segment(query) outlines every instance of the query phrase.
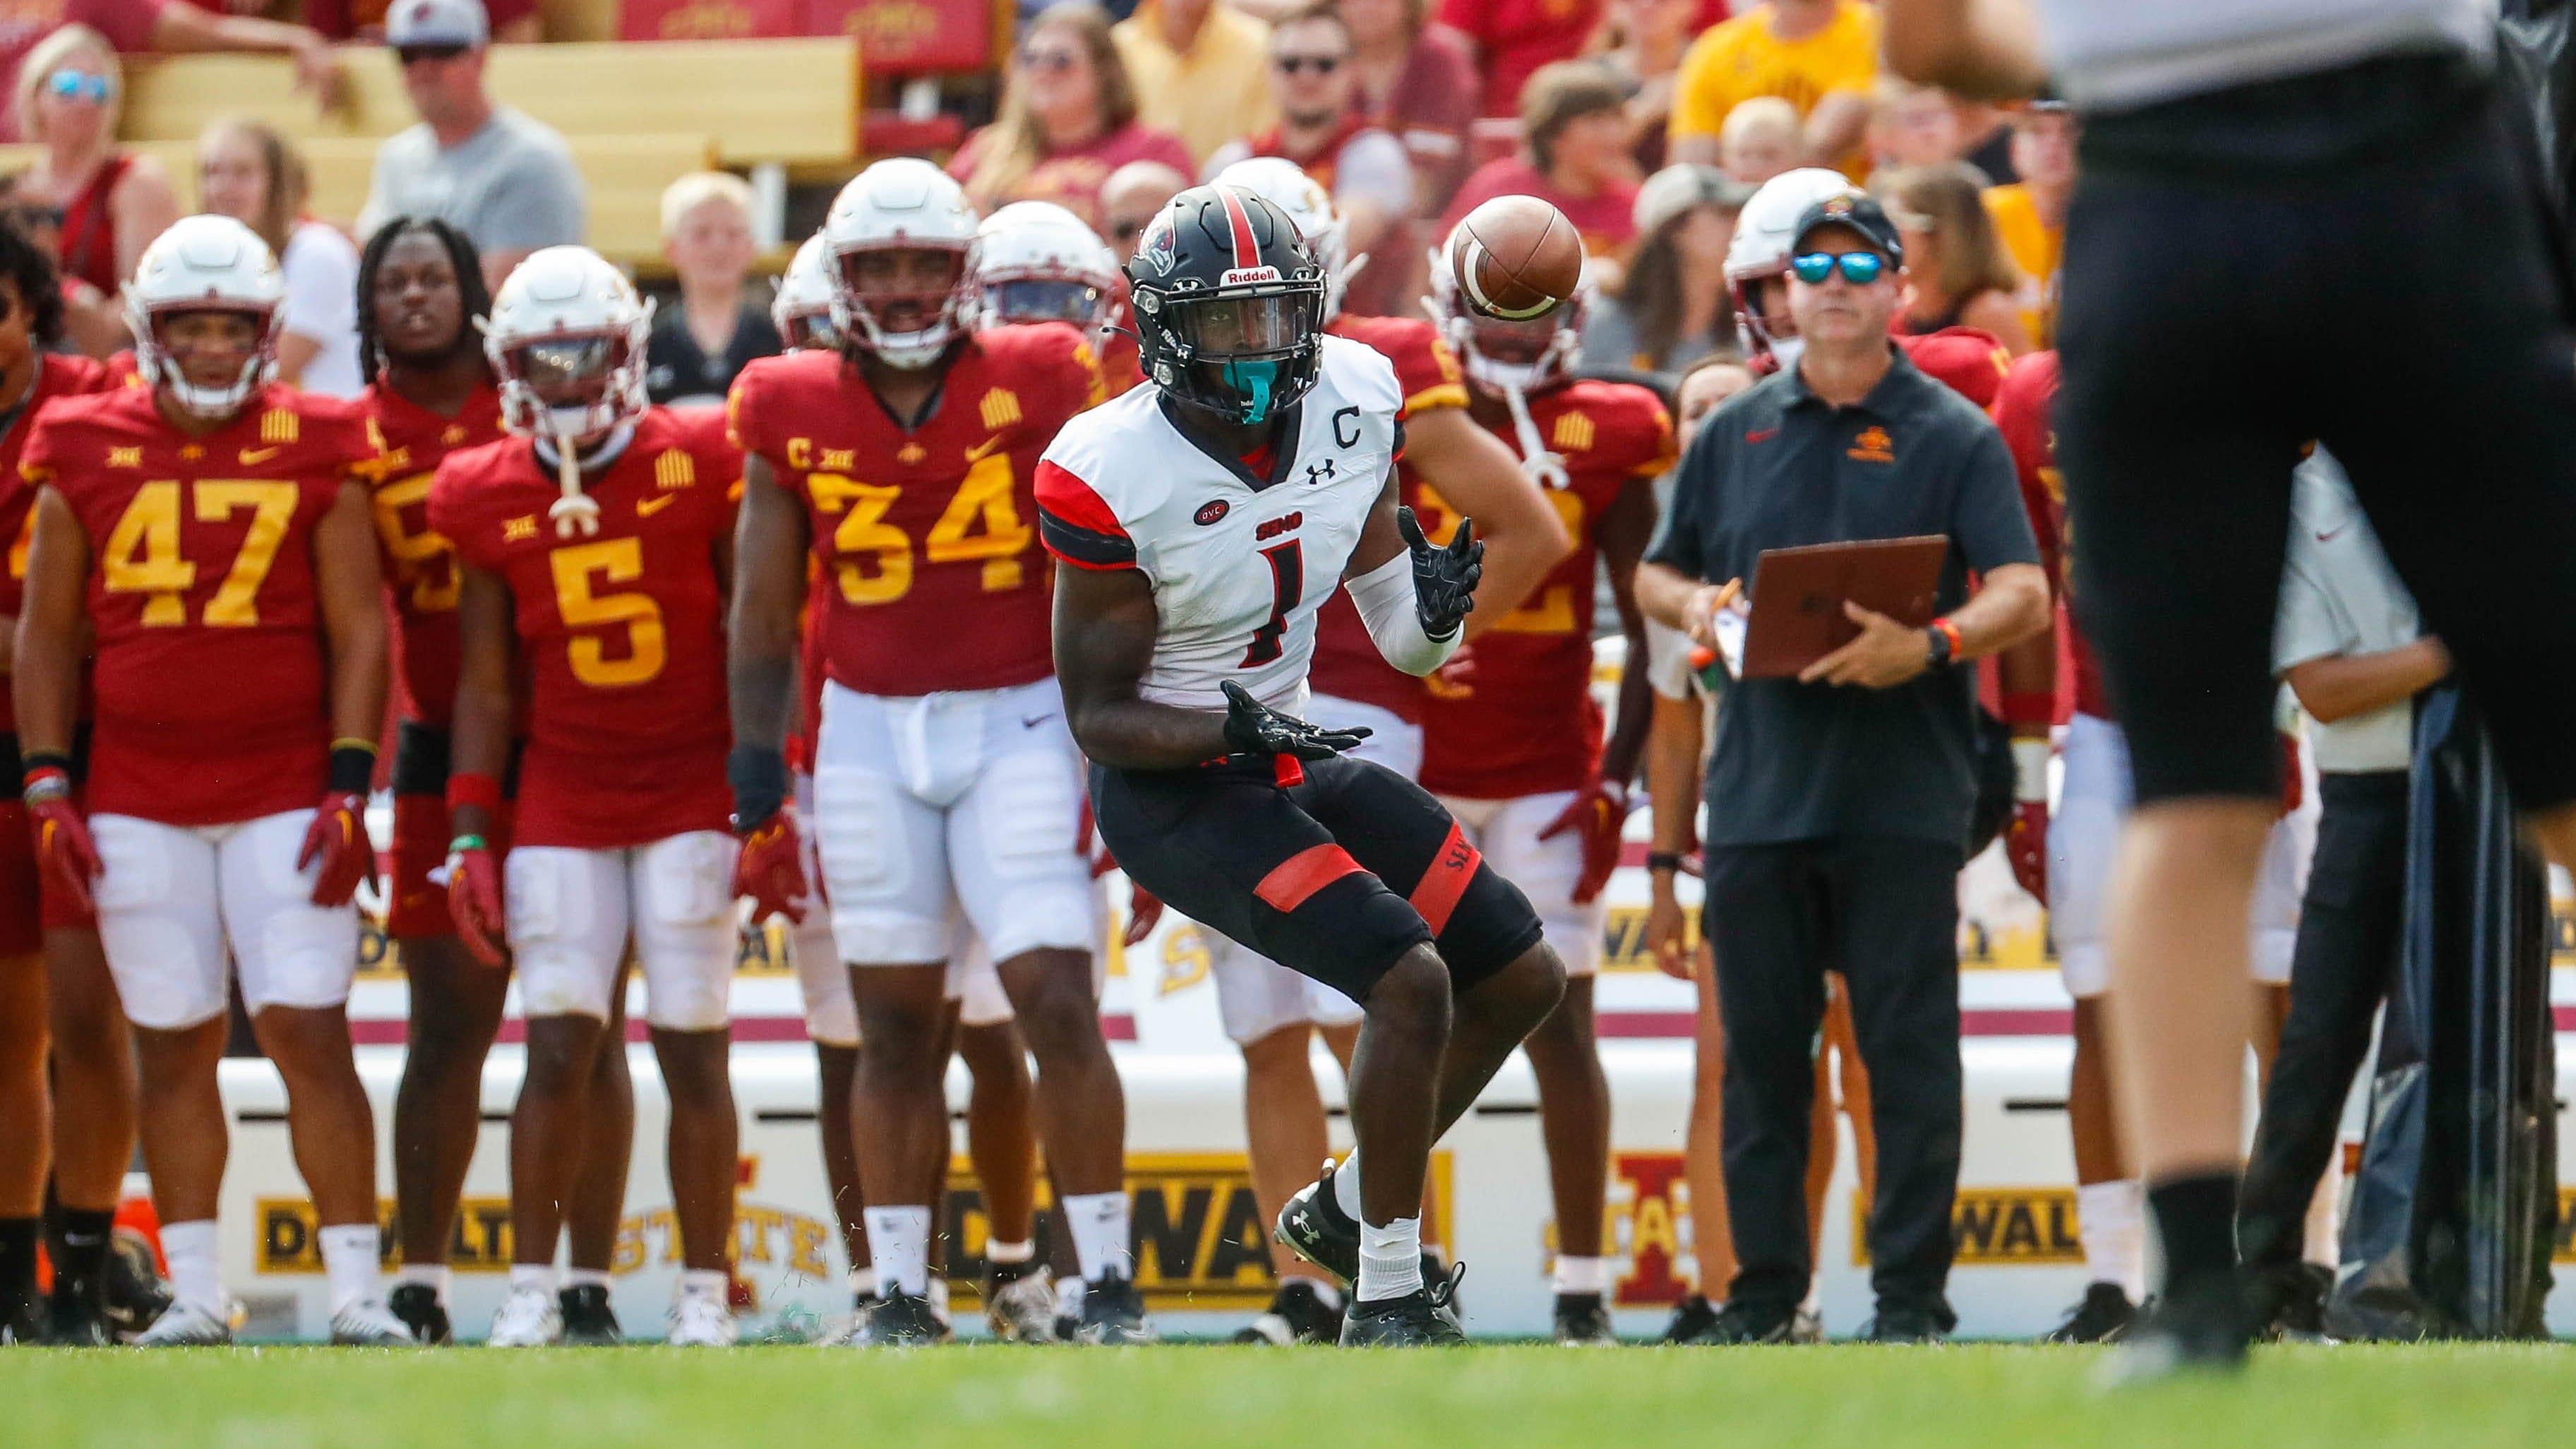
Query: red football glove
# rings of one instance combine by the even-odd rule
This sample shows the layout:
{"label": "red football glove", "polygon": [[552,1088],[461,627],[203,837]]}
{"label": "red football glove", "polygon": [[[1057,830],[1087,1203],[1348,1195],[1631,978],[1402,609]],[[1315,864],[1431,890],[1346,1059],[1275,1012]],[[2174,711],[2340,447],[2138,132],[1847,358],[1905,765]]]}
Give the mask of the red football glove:
{"label": "red football glove", "polygon": [[2278,733],[2282,756],[2283,782],[2279,813],[2279,817],[2286,817],[2298,811],[2304,802],[2304,781],[2302,775],[2301,746],[2297,735],[2284,731]]}
{"label": "red football glove", "polygon": [[453,842],[444,869],[450,916],[459,940],[485,965],[497,967],[506,964],[506,927],[500,871],[492,852],[479,836],[460,836]]}
{"label": "red football glove", "polygon": [[1156,927],[1164,911],[1164,903],[1155,895],[1131,879],[1130,884],[1131,892],[1130,915],[1122,936],[1122,944],[1127,947],[1139,945]]}
{"label": "red football glove", "polygon": [[756,922],[775,914],[784,916],[792,923],[801,923],[806,913],[805,900],[810,891],[803,867],[801,838],[791,815],[782,809],[743,836],[733,880],[733,894],[752,900],[752,919]]}
{"label": "red football glove", "polygon": [[376,858],[365,821],[367,798],[363,792],[331,792],[317,806],[295,864],[299,871],[320,863],[310,901],[317,906],[336,907],[350,903],[360,883],[376,880]]}
{"label": "red football glove", "polygon": [[1588,904],[1600,894],[1617,865],[1622,845],[1622,832],[1630,808],[1626,786],[1596,778],[1576,793],[1574,801],[1538,837],[1544,841],[1570,830],[1582,831],[1583,866],[1571,899],[1575,905]]}
{"label": "red football glove", "polygon": [[83,817],[71,801],[68,778],[41,774],[26,787],[25,800],[40,872],[49,883],[84,914],[93,910],[92,881],[103,872],[100,859]]}

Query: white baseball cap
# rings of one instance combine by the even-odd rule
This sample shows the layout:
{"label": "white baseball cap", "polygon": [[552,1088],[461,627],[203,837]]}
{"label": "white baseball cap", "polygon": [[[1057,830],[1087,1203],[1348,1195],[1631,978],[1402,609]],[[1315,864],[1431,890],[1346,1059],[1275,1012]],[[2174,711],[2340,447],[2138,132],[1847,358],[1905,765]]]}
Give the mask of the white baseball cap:
{"label": "white baseball cap", "polygon": [[488,18],[480,0],[394,0],[386,16],[386,44],[396,48],[449,46],[483,49],[489,42]]}

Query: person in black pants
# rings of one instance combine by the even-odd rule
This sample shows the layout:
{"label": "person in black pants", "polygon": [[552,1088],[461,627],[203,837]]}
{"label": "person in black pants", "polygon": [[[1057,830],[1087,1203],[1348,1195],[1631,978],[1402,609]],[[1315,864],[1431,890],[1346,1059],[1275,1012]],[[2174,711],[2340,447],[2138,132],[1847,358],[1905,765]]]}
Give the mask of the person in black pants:
{"label": "person in black pants", "polygon": [[[1805,1193],[1814,1050],[1828,968],[1843,972],[1873,1093],[1878,1182],[1868,1233],[1879,1310],[1865,1336],[1890,1342],[1937,1339],[1956,1323],[1945,1298],[1961,1134],[1956,882],[1976,794],[1973,672],[1957,666],[2038,633],[2050,619],[2046,580],[2003,437],[1980,410],[1919,370],[1889,343],[1903,253],[1878,204],[1850,192],[1812,204],[1791,230],[1787,306],[1806,345],[1796,364],[1720,405],[1697,433],[1679,474],[1666,531],[1637,573],[1636,596],[1649,615],[1723,653],[1719,616],[1768,548],[1939,534],[1950,541],[1931,627],[1920,629],[1846,603],[1860,634],[1792,678],[1741,679],[1726,690],[1708,771],[1705,932],[1714,953],[1725,1038],[1724,1167],[1738,1273],[1711,1337],[1724,1342],[1786,1342],[1812,1275]],[[1968,597],[1968,571],[1983,573],[1982,591]]]}
{"label": "person in black pants", "polygon": [[2237,1246],[2251,1281],[2257,1322],[2293,1334],[2318,1333],[2330,1271],[2315,1264],[2321,1244],[2307,1241],[2311,1199],[2331,1163],[2344,1104],[2393,976],[2402,937],[2413,697],[2450,673],[2450,657],[2438,640],[2421,634],[2414,602],[2391,570],[2337,463],[2322,451],[2301,467],[2294,485],[2292,529],[2275,640],[2275,663],[2310,716],[2323,805],[2293,960],[2289,1007],[2237,1204]]}

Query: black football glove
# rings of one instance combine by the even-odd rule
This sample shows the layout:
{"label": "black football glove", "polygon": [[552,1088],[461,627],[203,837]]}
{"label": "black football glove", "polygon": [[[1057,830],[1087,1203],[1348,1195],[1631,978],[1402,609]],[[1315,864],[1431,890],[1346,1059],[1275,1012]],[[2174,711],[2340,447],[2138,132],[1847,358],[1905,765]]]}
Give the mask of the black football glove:
{"label": "black football glove", "polygon": [[1328,729],[1267,707],[1231,680],[1221,686],[1230,706],[1223,733],[1230,748],[1237,753],[1308,760],[1325,760],[1353,748],[1373,732],[1368,728]]}
{"label": "black football glove", "polygon": [[1484,543],[1474,537],[1472,518],[1462,518],[1450,543],[1444,548],[1434,548],[1427,540],[1410,508],[1400,504],[1396,515],[1399,533],[1412,555],[1418,616],[1426,635],[1437,641],[1456,636],[1472,604],[1472,597],[1480,579]]}

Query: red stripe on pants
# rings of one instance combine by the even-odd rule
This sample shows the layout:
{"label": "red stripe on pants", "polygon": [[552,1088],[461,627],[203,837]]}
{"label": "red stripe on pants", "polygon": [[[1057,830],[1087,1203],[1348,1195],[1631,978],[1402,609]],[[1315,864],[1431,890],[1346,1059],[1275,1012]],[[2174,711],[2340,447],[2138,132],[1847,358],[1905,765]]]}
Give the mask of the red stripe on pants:
{"label": "red stripe on pants", "polygon": [[1292,912],[1323,888],[1339,878],[1362,871],[1360,865],[1338,845],[1326,844],[1311,847],[1289,858],[1266,875],[1256,887],[1256,897],[1282,913]]}
{"label": "red stripe on pants", "polygon": [[1435,936],[1442,932],[1480,864],[1481,855],[1453,821],[1452,829],[1408,899]]}

